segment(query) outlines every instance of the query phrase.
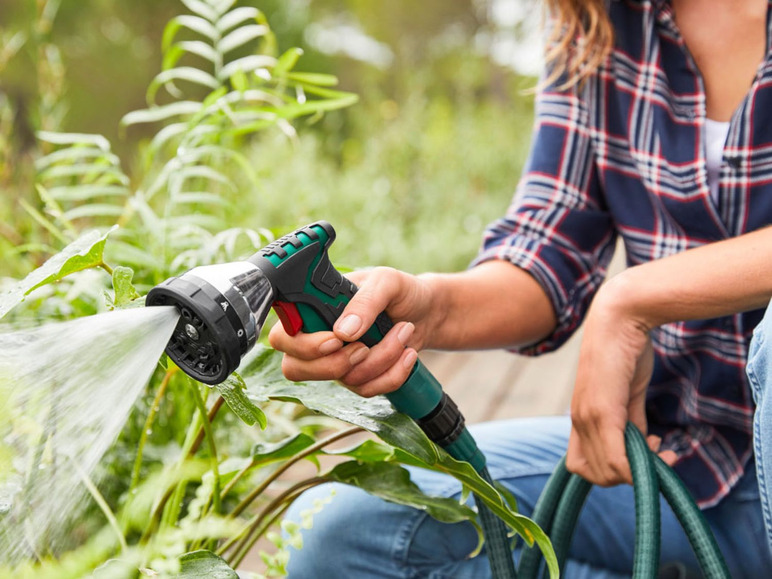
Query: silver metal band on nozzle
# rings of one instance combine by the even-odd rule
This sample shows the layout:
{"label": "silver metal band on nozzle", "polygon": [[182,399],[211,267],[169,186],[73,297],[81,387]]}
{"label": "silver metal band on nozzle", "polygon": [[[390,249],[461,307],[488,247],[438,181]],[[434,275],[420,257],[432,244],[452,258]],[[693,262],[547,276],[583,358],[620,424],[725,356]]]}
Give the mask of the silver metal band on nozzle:
{"label": "silver metal band on nozzle", "polygon": [[151,290],[146,299],[147,306],[173,305],[180,311],[180,319],[166,348],[167,355],[187,374],[198,381],[213,385],[224,381],[238,366],[242,358],[254,345],[273,301],[274,292],[270,283],[259,269],[250,262],[243,261],[195,268],[179,276],[168,279]]}

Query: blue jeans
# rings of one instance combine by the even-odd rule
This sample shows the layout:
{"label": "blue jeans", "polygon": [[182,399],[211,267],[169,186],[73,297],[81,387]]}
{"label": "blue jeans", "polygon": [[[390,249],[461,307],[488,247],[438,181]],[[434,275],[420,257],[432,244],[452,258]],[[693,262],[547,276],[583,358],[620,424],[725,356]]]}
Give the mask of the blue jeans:
{"label": "blue jeans", "polygon": [[[438,522],[422,511],[381,501],[355,488],[342,485],[322,485],[303,495],[288,512],[287,518],[300,522],[302,512],[312,507],[315,499],[328,498],[335,491],[330,503],[314,516],[312,530],[303,531],[303,549],[291,551],[288,569],[290,579],[392,578],[473,579],[491,577],[484,549],[478,557],[467,558],[477,545],[477,535],[471,523],[446,524]],[[470,429],[486,456],[492,476],[507,486],[517,499],[520,512],[529,516],[547,479],[566,448],[570,425],[569,417],[508,420],[475,425]],[[593,487],[578,523],[567,561],[562,571],[562,577],[599,579],[630,577],[634,546],[634,500],[631,486],[622,485],[610,488]],[[766,543],[754,467],[751,463],[748,473],[726,499],[704,513],[714,532],[734,578],[770,577],[772,562]],[[698,565],[687,540],[668,504],[662,499],[662,538],[661,561],[698,574]],[[426,493],[445,496],[460,496],[460,484],[448,476],[413,468],[411,477]],[[513,557],[520,557],[518,547]]]}
{"label": "blue jeans", "polygon": [[747,371],[756,405],[754,420],[754,448],[757,464],[757,470],[761,499],[761,503],[768,544],[772,549],[772,511],[770,507],[770,497],[772,490],[772,398],[770,391],[772,387],[772,301],[761,323],[756,327],[750,347]]}

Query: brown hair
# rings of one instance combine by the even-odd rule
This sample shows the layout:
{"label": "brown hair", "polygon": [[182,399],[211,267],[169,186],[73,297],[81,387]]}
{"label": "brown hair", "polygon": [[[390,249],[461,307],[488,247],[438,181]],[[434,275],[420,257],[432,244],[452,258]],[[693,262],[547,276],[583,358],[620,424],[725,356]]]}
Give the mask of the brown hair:
{"label": "brown hair", "polygon": [[583,83],[602,63],[612,51],[614,39],[613,30],[606,8],[606,0],[546,0],[546,18],[550,26],[545,59],[550,72],[544,84],[552,84],[564,75],[565,80],[558,86],[563,90]]}

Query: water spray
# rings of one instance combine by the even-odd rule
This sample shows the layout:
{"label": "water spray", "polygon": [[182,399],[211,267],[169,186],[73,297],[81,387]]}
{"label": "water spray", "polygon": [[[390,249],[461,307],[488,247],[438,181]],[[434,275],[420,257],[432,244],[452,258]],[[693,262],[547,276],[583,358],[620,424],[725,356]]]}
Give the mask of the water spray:
{"label": "water spray", "polygon": [[[211,385],[224,381],[238,366],[242,358],[254,345],[271,307],[275,310],[286,331],[291,335],[303,332],[329,331],[357,290],[356,286],[340,274],[330,262],[328,251],[335,238],[335,231],[329,223],[319,220],[273,242],[244,261],[195,268],[178,277],[170,278],[150,291],[146,300],[148,306],[173,305],[180,311],[180,317],[166,348],[167,354],[183,371],[195,379]],[[484,457],[466,427],[464,417],[433,375],[419,359],[402,387],[386,396],[397,410],[410,416],[431,439],[458,460],[469,462],[484,479],[492,483]],[[478,499],[478,506],[494,578],[515,577],[506,526]],[[381,313],[373,325],[360,340],[368,346],[377,344],[394,325],[385,313]]]}

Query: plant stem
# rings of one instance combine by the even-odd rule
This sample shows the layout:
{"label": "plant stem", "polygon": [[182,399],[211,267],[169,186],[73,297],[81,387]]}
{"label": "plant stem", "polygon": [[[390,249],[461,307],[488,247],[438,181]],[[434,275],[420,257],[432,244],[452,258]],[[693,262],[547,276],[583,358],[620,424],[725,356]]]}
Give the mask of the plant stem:
{"label": "plant stem", "polygon": [[242,513],[269,485],[286,471],[293,465],[304,458],[320,450],[324,447],[336,441],[357,433],[364,430],[360,427],[353,427],[337,433],[310,446],[287,461],[278,469],[273,474],[269,476],[243,500],[233,511],[230,516],[235,517]]}
{"label": "plant stem", "polygon": [[121,547],[121,551],[125,553],[128,548],[123,532],[114,514],[110,508],[107,502],[94,484],[90,479],[87,473],[83,471],[74,459],[70,459],[76,471],[89,492],[105,516],[110,526],[114,531],[119,543]]}
{"label": "plant stem", "polygon": [[210,452],[210,463],[214,478],[213,496],[213,508],[215,513],[219,513],[221,509],[220,494],[220,478],[217,451],[209,415],[197,384],[192,384],[193,397],[201,415],[203,422],[203,428],[205,432]]}
{"label": "plant stem", "polygon": [[257,461],[253,458],[250,462],[237,473],[226,485],[223,489],[221,493],[221,500],[224,500],[225,498],[237,483],[247,472],[257,464]]}
{"label": "plant stem", "polygon": [[303,492],[328,481],[322,477],[315,477],[297,483],[276,497],[257,515],[252,519],[246,529],[246,534],[241,533],[235,540],[230,541],[219,550],[217,554],[222,554],[235,545],[235,554],[229,562],[231,566],[236,565],[240,562],[254,543],[270,525],[276,517],[272,518],[268,525],[263,525],[261,530],[261,524],[276,508],[286,504],[285,508]]}
{"label": "plant stem", "polygon": [[[176,497],[184,495],[184,492],[180,495],[180,486],[183,490],[186,484],[184,481],[177,484],[174,489],[170,488],[166,490],[156,506],[152,514],[147,526],[140,539],[140,543],[144,544],[155,530],[159,523],[165,522],[168,518],[169,509],[166,508],[169,500],[173,495]],[[195,436],[199,429],[200,415],[196,413],[187,430],[179,461],[176,467],[178,471],[184,462],[191,456],[191,451]],[[175,510],[178,510],[178,504],[175,500]],[[167,517],[163,517],[164,513],[166,513]]]}
{"label": "plant stem", "polygon": [[165,393],[172,375],[178,370],[175,366],[171,366],[166,372],[157,392],[142,430],[138,444],[138,449],[133,468],[131,481],[129,489],[130,494],[138,485],[144,448],[149,435],[148,433],[151,429],[160,406],[161,401]]}
{"label": "plant stem", "polygon": [[113,274],[113,268],[103,261],[97,265],[99,267],[105,270],[108,274],[112,276]]}
{"label": "plant stem", "polygon": [[[211,424],[224,403],[224,398],[220,395],[215,401],[212,407],[209,411],[203,424],[207,423]],[[203,425],[199,428],[198,433],[188,454],[188,457],[193,456],[198,450],[204,439],[205,433],[205,428]]]}

